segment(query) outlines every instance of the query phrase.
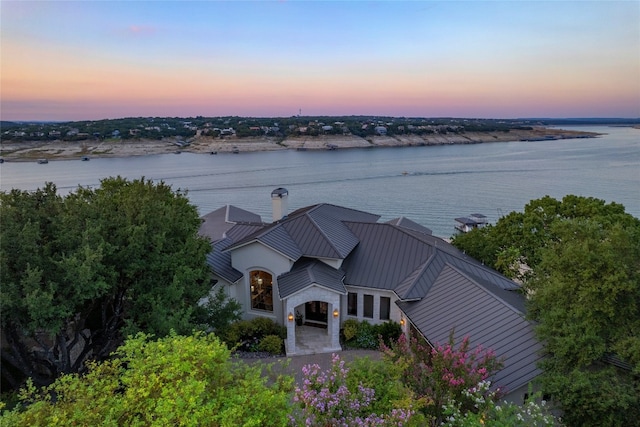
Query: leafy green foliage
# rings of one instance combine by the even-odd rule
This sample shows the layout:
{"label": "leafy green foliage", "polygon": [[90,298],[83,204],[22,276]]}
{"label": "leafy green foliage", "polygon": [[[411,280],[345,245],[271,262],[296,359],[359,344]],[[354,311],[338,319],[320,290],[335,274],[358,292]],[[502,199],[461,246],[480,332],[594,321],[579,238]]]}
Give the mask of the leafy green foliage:
{"label": "leafy green foliage", "polygon": [[3,413],[0,424],[41,426],[60,425],[94,425],[117,426],[125,425],[230,426],[281,426],[286,424],[292,378],[271,385],[261,376],[259,367],[231,361],[229,349],[213,335],[196,334],[191,336],[179,336],[172,333],[166,337],[152,342],[149,336],[142,334],[128,340],[117,350],[115,359],[101,363],[90,362],[89,372],[85,376],[65,375],[47,388],[38,391],[31,382],[20,394],[24,407]]}
{"label": "leafy green foliage", "polygon": [[275,355],[279,355],[283,353],[283,349],[284,343],[282,338],[276,335],[267,335],[261,339],[258,345],[258,350],[270,353]]}
{"label": "leafy green foliage", "polygon": [[229,298],[222,287],[218,287],[213,294],[209,296],[206,303],[200,307],[199,314],[199,322],[205,325],[205,327],[210,329],[219,336],[223,336],[231,324],[239,320],[242,314],[242,306],[236,299]]}
{"label": "leafy green foliage", "polygon": [[[552,396],[564,411],[563,419],[569,426],[632,425],[640,418],[640,274],[640,220],[625,212],[624,206],[593,198],[566,196],[560,201],[547,197],[529,202],[522,213],[511,212],[494,226],[456,237],[454,244],[468,253],[505,273],[523,280],[529,297],[529,316],[537,322],[537,335],[545,345],[546,357],[542,365],[544,391]],[[521,265],[531,267],[530,273],[522,274]]]}
{"label": "leafy green foliage", "polygon": [[155,184],[144,179],[129,181],[118,177],[103,180],[99,188],[80,188],[65,197],[59,196],[53,183],[33,192],[14,190],[0,194],[0,225],[3,237],[0,242],[0,280],[2,284],[0,303],[0,319],[7,344],[2,353],[2,375],[4,383],[14,387],[29,375],[37,385],[47,384],[60,374],[80,371],[87,357],[103,358],[114,350],[126,334],[143,331],[163,336],[173,329],[181,333],[190,333],[196,324],[194,313],[197,303],[210,289],[210,274],[204,258],[210,249],[210,242],[196,235],[200,222],[197,210],[182,193],[162,183]]}
{"label": "leafy green foliage", "polygon": [[343,324],[343,333],[344,337],[347,342],[351,341],[352,339],[356,337],[358,331],[359,321],[355,319],[346,319]]}
{"label": "leafy green foliage", "polygon": [[259,345],[262,339],[269,335],[277,336],[281,340],[286,339],[286,327],[278,324],[271,319],[262,317],[257,317],[250,320],[240,320],[230,325],[223,337],[224,341],[230,346],[239,350],[252,352],[259,351]]}
{"label": "leafy green foliage", "polygon": [[439,425],[443,420],[443,405],[450,401],[456,401],[463,412],[474,411],[474,401],[464,393],[491,376],[501,367],[501,362],[496,357],[493,351],[477,346],[474,350],[470,350],[470,342],[467,336],[456,346],[452,332],[447,344],[432,346],[422,339],[410,338],[403,334],[398,340],[389,347],[383,347],[384,355],[384,360],[396,366],[400,370],[403,383],[413,392],[417,399],[421,401],[422,411],[426,417],[434,420],[433,425]]}
{"label": "leafy green foliage", "polygon": [[[567,220],[553,225],[550,230],[554,238],[541,254],[541,261],[527,287],[530,291],[530,315],[539,322],[537,333],[545,343],[545,350],[549,356],[543,365],[545,392],[550,393],[561,403],[565,413],[564,418],[568,425],[629,425],[640,416],[640,381],[637,375],[640,370],[640,353],[634,351],[640,344],[640,226],[621,223],[606,225],[594,220]],[[612,354],[623,358],[635,373],[615,367],[608,362]]]}
{"label": "leafy green foliage", "polygon": [[540,394],[533,394],[521,407],[511,402],[499,402],[495,392],[490,391],[490,382],[484,380],[476,386],[462,392],[465,398],[474,402],[474,411],[462,411],[460,402],[452,401],[447,402],[444,407],[445,422],[441,426],[450,427],[481,427],[486,424],[495,427],[551,427],[561,425],[560,421],[552,415],[546,402],[540,398]]}
{"label": "leafy green foliage", "polygon": [[339,356],[334,354],[332,358],[332,366],[324,372],[318,364],[306,365],[301,369],[304,377],[301,387],[296,387],[293,401],[299,405],[299,409],[293,412],[290,425],[325,426],[405,426],[418,425],[411,420],[414,413],[410,403],[408,407],[395,408],[388,412],[381,413],[375,408],[377,399],[375,389],[364,386],[361,382],[356,383],[347,381],[349,370]]}
{"label": "leafy green foliage", "polygon": [[380,341],[388,345],[399,338],[402,332],[399,324],[395,322],[390,321],[380,324],[373,325],[366,321],[359,321],[355,319],[347,319],[343,324],[343,328],[342,333],[347,345],[355,348],[368,349],[376,349],[380,346]]}
{"label": "leafy green foliage", "polygon": [[[405,386],[401,380],[401,370],[399,366],[382,360],[374,360],[368,357],[357,358],[348,363],[349,370],[346,376],[346,382],[347,386],[350,390],[354,390],[360,385],[375,390],[375,395],[376,399],[371,403],[371,411],[378,414],[391,413],[394,409],[403,408],[407,409],[412,408],[417,411],[421,409],[419,406],[421,401],[414,398],[413,392]],[[411,419],[416,422],[423,417],[415,414]]]}
{"label": "leafy green foliage", "polygon": [[616,203],[609,203],[595,198],[567,195],[560,201],[548,196],[530,201],[524,208],[524,212],[512,212],[500,219],[496,224],[454,236],[452,243],[469,255],[496,269],[509,277],[523,278],[519,269],[520,265],[524,264],[533,269],[541,262],[541,252],[553,238],[551,230],[552,224],[571,219],[594,219],[606,227],[615,223],[632,224],[639,221],[625,212],[624,206]]}

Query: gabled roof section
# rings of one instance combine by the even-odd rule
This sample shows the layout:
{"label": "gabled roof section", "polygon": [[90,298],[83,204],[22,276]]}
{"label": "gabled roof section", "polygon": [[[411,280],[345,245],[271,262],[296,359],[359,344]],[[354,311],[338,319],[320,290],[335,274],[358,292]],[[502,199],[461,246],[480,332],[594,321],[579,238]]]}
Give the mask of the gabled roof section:
{"label": "gabled roof section", "polygon": [[236,224],[225,233],[225,237],[231,238],[232,243],[239,241],[252,234],[258,231],[263,229],[265,226],[262,224],[253,224],[244,223],[240,224]]}
{"label": "gabled roof section", "polygon": [[472,348],[480,344],[495,351],[498,358],[504,359],[504,366],[493,379],[496,386],[505,387],[507,391],[516,389],[525,385],[541,373],[536,364],[541,357],[542,345],[536,340],[532,324],[526,320],[523,313],[456,268],[448,264],[443,266],[442,270],[424,298],[418,301],[407,302],[399,302],[398,305],[412,322],[432,344],[447,342],[451,331],[455,331],[456,346],[466,335],[470,338]]}
{"label": "gabled roof section", "polygon": [[396,218],[389,221],[387,223],[401,227],[407,229],[420,232],[421,233],[429,235],[432,235],[432,230],[417,223],[403,216]]}
{"label": "gabled roof section", "polygon": [[232,228],[235,224],[242,223],[249,223],[264,226],[260,216],[232,205],[226,205],[201,217],[202,223],[199,230],[199,235],[208,236],[213,242],[225,237],[225,233]]}
{"label": "gabled roof section", "polygon": [[223,252],[223,248],[227,246],[231,243],[231,239],[226,238],[217,241],[212,246],[212,251],[206,255],[206,262],[215,274],[231,283],[234,283],[243,277],[242,273],[232,267],[231,262],[231,255],[227,252]]}
{"label": "gabled roof section", "polygon": [[294,265],[291,271],[283,274],[277,278],[278,290],[281,299],[286,298],[314,284],[318,285],[342,294],[346,294],[346,289],[343,283],[344,273],[342,270],[337,270],[319,261],[306,259]]}
{"label": "gabled roof section", "polygon": [[345,281],[348,285],[394,290],[401,299],[419,299],[425,295],[445,264],[449,264],[474,277],[479,281],[504,290],[519,290],[519,285],[463,253],[452,245],[439,238],[389,224],[371,223],[345,223],[359,240],[360,244],[345,261],[343,267],[347,273]]}
{"label": "gabled roof section", "polygon": [[410,233],[394,225],[381,223],[350,223],[345,223],[359,240],[359,245],[345,261],[343,267],[346,272],[345,283],[349,285],[368,287],[380,289],[393,290],[402,282],[428,260],[433,253],[433,247],[427,244]]}
{"label": "gabled roof section", "polygon": [[275,222],[235,243],[230,249],[234,249],[256,241],[264,244],[296,261],[302,256],[318,258],[345,259],[358,243],[358,239],[343,222],[357,220],[361,221],[374,222],[378,220],[379,216],[360,211],[327,204],[320,204],[298,210],[279,221]]}

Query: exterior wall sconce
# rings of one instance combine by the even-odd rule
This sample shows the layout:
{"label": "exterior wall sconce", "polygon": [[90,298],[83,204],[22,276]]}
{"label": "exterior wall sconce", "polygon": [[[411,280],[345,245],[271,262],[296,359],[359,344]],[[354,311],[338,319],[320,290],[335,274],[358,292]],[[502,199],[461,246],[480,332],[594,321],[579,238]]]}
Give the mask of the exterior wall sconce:
{"label": "exterior wall sconce", "polygon": [[406,319],[402,318],[400,320],[400,325],[403,326],[405,325],[405,320]]}
{"label": "exterior wall sconce", "polygon": [[334,309],[333,312],[333,317],[336,318],[339,316],[339,311],[336,309]]}
{"label": "exterior wall sconce", "polygon": [[290,312],[289,311],[288,317],[288,321],[291,322],[294,320],[294,315]]}

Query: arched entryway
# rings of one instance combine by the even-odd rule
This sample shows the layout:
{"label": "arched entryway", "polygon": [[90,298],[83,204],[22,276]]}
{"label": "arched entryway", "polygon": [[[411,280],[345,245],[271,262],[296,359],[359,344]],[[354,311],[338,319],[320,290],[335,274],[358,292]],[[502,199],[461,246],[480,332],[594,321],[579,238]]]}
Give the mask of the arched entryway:
{"label": "arched entryway", "polygon": [[[287,317],[286,321],[287,329],[286,351],[288,355],[328,353],[342,350],[339,341],[340,319],[340,294],[317,286],[312,286],[285,300]],[[293,319],[302,317],[300,324]]]}

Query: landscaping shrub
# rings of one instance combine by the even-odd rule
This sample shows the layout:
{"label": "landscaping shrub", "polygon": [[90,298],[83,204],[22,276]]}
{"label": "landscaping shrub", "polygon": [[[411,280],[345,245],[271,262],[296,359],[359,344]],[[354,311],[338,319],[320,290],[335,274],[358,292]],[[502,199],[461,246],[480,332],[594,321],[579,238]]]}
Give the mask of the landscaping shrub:
{"label": "landscaping shrub", "polygon": [[345,342],[348,346],[365,349],[377,349],[381,340],[388,346],[399,338],[402,332],[400,325],[398,323],[391,321],[376,325],[372,325],[366,320],[361,322],[355,319],[348,319],[343,324],[343,334]]}
{"label": "landscaping shrub", "polygon": [[283,339],[276,335],[268,335],[261,339],[257,350],[267,352],[271,354],[278,355],[283,353]]}
{"label": "landscaping shrub", "polygon": [[382,324],[376,325],[376,330],[377,334],[384,343],[385,345],[389,346],[393,342],[397,341],[402,333],[401,327],[397,322],[389,321]]}
{"label": "landscaping shrub", "polygon": [[258,317],[250,320],[241,320],[230,325],[223,337],[226,344],[230,347],[242,351],[247,351],[251,352],[260,351],[259,346],[262,339],[269,335],[277,336],[281,340],[286,339],[286,327],[279,325],[272,320],[267,318]]}
{"label": "landscaping shrub", "polygon": [[376,327],[372,325],[367,321],[362,321],[358,326],[357,334],[355,340],[355,345],[357,348],[368,349],[374,349],[378,348],[379,343],[378,338],[376,334]]}
{"label": "landscaping shrub", "polygon": [[358,328],[360,322],[354,319],[347,319],[343,324],[343,333],[344,337],[347,342],[351,341],[357,334]]}

